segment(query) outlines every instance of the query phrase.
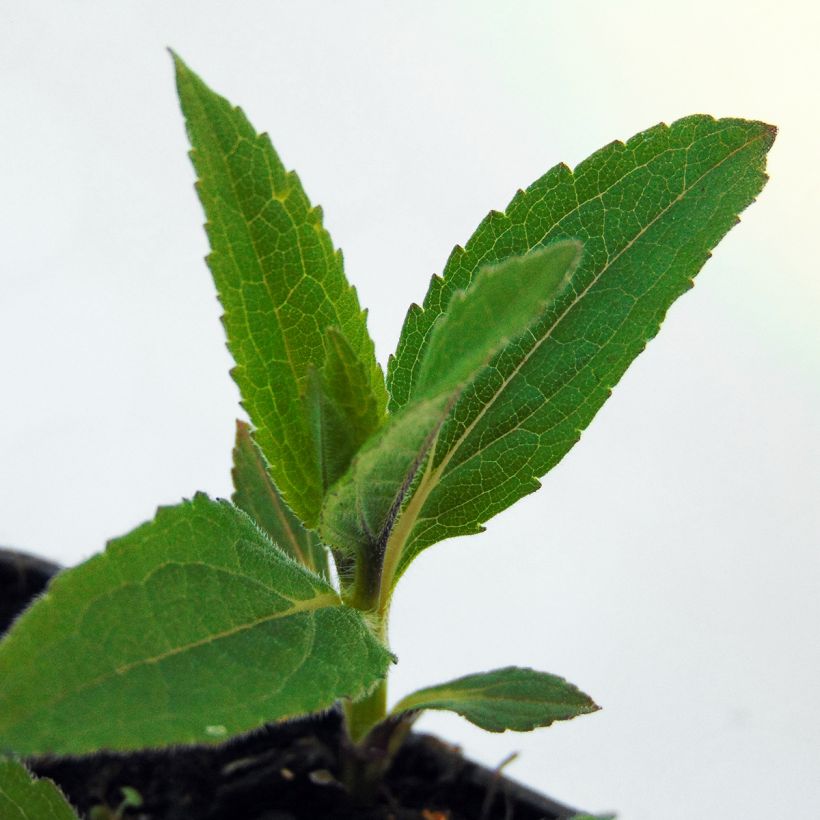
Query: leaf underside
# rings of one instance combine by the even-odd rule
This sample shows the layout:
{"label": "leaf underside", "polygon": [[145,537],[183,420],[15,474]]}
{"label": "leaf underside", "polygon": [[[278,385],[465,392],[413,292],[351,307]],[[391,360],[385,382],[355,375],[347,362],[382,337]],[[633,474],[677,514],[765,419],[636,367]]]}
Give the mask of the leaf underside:
{"label": "leaf underside", "polygon": [[341,697],[362,697],[384,675],[391,658],[356,611],[342,605],[334,589],[278,550],[247,515],[226,502],[215,502],[200,493],[192,501],[159,510],[155,519],[109,544],[105,552],[55,578],[44,596],[18,620],[0,647],[0,749],[13,749],[19,754],[80,754],[101,749],[123,750],[220,741],[268,722],[326,709]]}
{"label": "leaf underside", "polygon": [[538,478],[555,466],[578,439],[630,363],[657,332],[669,305],[688,289],[713,248],[765,185],[765,159],[776,129],[763,123],[698,115],[649,129],[626,142],[608,145],[572,170],[561,164],[515,196],[504,213],[491,212],[464,247],[454,249],[441,278],[434,276],[422,308],[414,305],[407,314],[398,349],[388,366],[391,411],[396,412],[411,401],[435,327],[456,292],[467,287],[481,267],[565,237],[583,241],[584,257],[570,284],[528,334],[511,342],[462,394],[438,436],[427,483],[419,486],[416,506],[396,577],[424,547],[449,537],[480,532],[485,521],[540,486]]}
{"label": "leaf underside", "polygon": [[10,759],[0,758],[0,819],[5,820],[77,820],[77,815],[55,784],[50,779],[38,779],[32,776],[24,766],[18,762]]}
{"label": "leaf underside", "polygon": [[262,454],[252,439],[248,425],[238,420],[233,457],[232,475],[235,491],[232,497],[234,504],[249,515],[270,537],[275,544],[293,558],[326,580],[330,579],[327,551],[315,532],[306,529],[284,501],[270,478],[267,465]]}
{"label": "leaf underside", "polygon": [[394,715],[416,710],[433,709],[456,712],[479,727],[492,732],[502,732],[507,730],[526,731],[593,712],[600,709],[589,697],[560,677],[526,668],[508,667],[489,672],[473,674],[445,683],[417,691],[400,701],[393,710]]}
{"label": "leaf underside", "polygon": [[[325,488],[321,441],[317,443],[306,406],[308,383],[313,371],[323,371],[332,342],[326,336],[331,328],[341,335],[364,373],[363,386],[377,424],[383,416],[386,399],[384,381],[355,291],[345,279],[342,260],[323,225],[321,209],[310,204],[294,171],[286,171],[266,134],[258,135],[240,110],[212,91],[175,56],[178,90],[192,148],[190,155],[198,177],[197,190],[207,218],[206,228],[212,250],[208,260],[224,311],[223,321],[236,368],[232,371],[255,429],[254,436],[269,464],[274,482],[295,512],[309,525],[315,524]],[[328,394],[326,400],[344,409],[350,386],[341,382],[341,395]],[[340,386],[338,370],[321,384],[330,391]]]}

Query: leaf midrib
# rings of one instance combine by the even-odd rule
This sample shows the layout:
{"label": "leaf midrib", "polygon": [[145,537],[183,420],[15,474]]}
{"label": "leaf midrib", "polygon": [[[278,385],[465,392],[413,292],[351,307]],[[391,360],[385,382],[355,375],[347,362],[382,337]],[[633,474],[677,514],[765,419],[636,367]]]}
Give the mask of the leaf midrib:
{"label": "leaf midrib", "polygon": [[[557,222],[552,225],[547,233],[555,231],[563,222],[576,214],[582,207],[602,198],[616,186],[621,183],[631,175],[646,168],[653,162],[668,153],[680,149],[670,148],[665,149],[646,162],[636,166],[623,176],[616,180],[610,185],[593,196],[580,202],[577,188],[573,183],[573,191],[576,201],[576,205],[564,214]],[[414,358],[411,373],[414,371],[423,355],[432,325],[422,345],[417,351]],[[577,171],[572,169],[565,163],[561,163],[555,168],[563,168],[575,179]],[[509,207],[504,211],[491,211],[490,214],[498,214],[509,219]],[[446,271],[444,275],[439,277],[442,284],[447,284]],[[546,233],[534,244],[534,248],[545,239]],[[620,145],[626,148],[626,143],[616,141],[610,145]],[[440,306],[440,315],[446,311],[446,306]],[[684,150],[688,151],[694,143],[692,143]],[[422,313],[426,311],[422,306]],[[451,296],[457,291],[452,291]],[[461,249],[466,252],[466,248]]]}
{"label": "leaf midrib", "polygon": [[[692,192],[702,181],[739,153],[758,141],[766,138],[766,133],[761,133],[746,141],[709,168],[687,187],[686,172],[684,167],[684,190],[654,217],[614,256],[608,259],[606,263],[587,285],[568,305],[504,380],[488,401],[484,403],[475,417],[465,428],[436,467],[424,476],[411,502],[413,509],[413,520],[401,528],[405,535],[398,549],[398,555],[390,562],[397,568],[409,537],[429,495],[439,482],[451,460],[481,420],[535,352],[548,340],[567,315],[612,266],[660,219]],[[647,167],[666,153],[676,149],[668,148],[652,157],[650,161],[637,166],[596,196],[584,201],[585,205],[606,194],[608,190],[627,179],[630,175]],[[385,606],[392,587],[394,570],[390,577],[383,575],[380,599]],[[580,202],[574,209],[566,214],[549,229],[553,232],[562,222],[582,207]],[[384,565],[388,565],[388,555],[398,547],[390,545],[391,537],[388,541]],[[692,141],[684,150],[688,153],[698,141]],[[435,447],[429,457],[431,463],[436,459]],[[468,460],[472,460],[484,451],[480,448]],[[420,503],[414,503],[418,494],[422,494]],[[573,380],[583,372],[583,368],[574,375]],[[577,188],[573,186],[576,193],[577,200]]]}
{"label": "leaf midrib", "polygon": [[[124,584],[119,589],[129,586],[142,587],[160,570],[169,566],[202,566],[230,574],[247,581],[258,583],[278,596],[290,602],[291,606],[284,610],[234,626],[229,629],[175,647],[147,658],[141,658],[108,671],[67,691],[61,692],[59,696],[49,701],[49,705],[52,709],[74,694],[90,689],[116,677],[125,675],[138,668],[159,663],[167,659],[232,636],[270,622],[302,612],[309,612],[340,605],[341,601],[338,595],[333,591],[302,600],[289,599],[281,593],[261,583],[258,579],[199,562],[177,562],[171,561],[164,563],[155,569],[139,582]],[[6,725],[12,727],[27,719],[27,715]]]}
{"label": "leaf midrib", "polygon": [[[496,701],[512,701],[516,703],[538,706],[547,704],[561,706],[568,705],[560,700],[553,700],[545,698],[534,698],[529,696],[499,695],[489,694],[486,689],[472,688],[467,690],[455,689],[448,689],[436,690],[435,697],[430,697],[429,690],[409,696],[401,700],[392,710],[394,714],[400,712],[423,708],[432,708],[428,704],[444,701],[455,702]],[[595,710],[592,706],[585,704],[570,704],[574,708]]]}
{"label": "leaf midrib", "polygon": [[[256,138],[250,141],[235,130],[235,142],[230,149],[224,152],[218,151],[221,166],[229,182],[235,201],[239,203],[238,209],[218,194],[218,188],[213,194],[214,199],[230,210],[238,211],[242,219],[244,233],[253,249],[255,266],[271,299],[270,304],[281,328],[280,315],[273,298],[261,262],[262,257],[258,250],[257,242],[249,225],[262,215],[251,217],[246,212],[243,201],[238,194],[235,177],[231,170],[228,160],[236,152],[243,141],[249,142],[254,149],[259,148],[255,143],[262,135],[256,134],[255,130],[250,126]],[[285,206],[283,209],[296,235],[303,278],[306,274],[304,253],[298,238],[297,226],[289,210]],[[244,324],[255,350],[260,353],[247,321],[249,314],[245,300],[245,291],[241,288],[235,288],[242,300]],[[283,332],[281,336],[287,356],[288,364],[295,381],[299,384],[287,334]],[[267,179],[273,198],[285,205],[287,195],[277,197],[267,157],[265,163]],[[200,111],[200,121],[210,124],[207,108],[193,82]],[[235,270],[243,269],[234,255],[234,244],[223,230],[223,235]],[[212,152],[199,152],[195,146],[195,151],[213,167]],[[243,116],[242,110],[226,102],[232,113],[239,113]],[[218,139],[214,130],[209,127],[210,138],[218,144]],[[287,180],[288,172],[283,168],[283,172]],[[292,190],[288,186],[288,194]]]}
{"label": "leaf midrib", "polygon": [[[255,456],[252,460],[252,468],[261,476],[266,495],[269,499],[277,519],[285,532],[288,541],[295,555],[302,564],[315,571],[312,558],[308,559],[304,553],[282,507],[283,503],[271,485],[271,479],[259,458]],[[256,446],[253,442],[249,430],[247,434],[249,446],[252,448]]]}

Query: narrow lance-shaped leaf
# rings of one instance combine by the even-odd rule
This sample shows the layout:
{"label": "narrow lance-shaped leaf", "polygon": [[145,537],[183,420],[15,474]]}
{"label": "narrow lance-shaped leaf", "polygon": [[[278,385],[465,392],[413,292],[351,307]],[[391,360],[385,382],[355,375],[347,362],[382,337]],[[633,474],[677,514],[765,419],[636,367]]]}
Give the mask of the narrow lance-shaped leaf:
{"label": "narrow lance-shaped leaf", "polygon": [[380,584],[381,561],[399,557],[387,551],[393,525],[422,470],[437,433],[463,387],[478,375],[505,340],[524,333],[568,282],[581,256],[581,246],[574,241],[558,243],[529,255],[486,268],[465,294],[457,294],[452,314],[442,318],[435,330],[430,365],[424,372],[415,398],[407,408],[396,414],[362,447],[345,476],[328,492],[320,530],[326,540],[342,550],[366,554],[368,565],[377,564],[379,572],[371,580]]}
{"label": "narrow lance-shaped leaf", "polygon": [[312,571],[329,580],[327,550],[315,532],[306,528],[286,504],[274,485],[261,452],[253,441],[247,424],[237,420],[236,440],[233,452],[233,465],[232,474],[235,491],[232,498],[237,507],[249,514],[279,548]]}
{"label": "narrow lance-shaped leaf", "polygon": [[[376,424],[383,416],[386,399],[383,377],[357,296],[345,278],[341,256],[323,226],[321,210],[309,202],[295,173],[286,171],[266,134],[258,135],[240,110],[212,91],[175,56],[178,91],[192,147],[191,158],[198,176],[197,190],[208,220],[206,226],[212,250],[208,260],[223,308],[228,345],[237,364],[233,372],[255,430],[254,435],[269,464],[274,481],[294,511],[309,525],[315,525],[325,488],[317,448],[304,403],[310,370],[323,370],[328,354],[326,331],[333,326],[341,334],[367,376],[357,385],[378,410],[369,420]],[[341,387],[342,396],[328,395],[328,401],[344,405],[350,386],[328,378],[327,388]]]}
{"label": "narrow lance-shaped leaf", "polygon": [[420,690],[402,699],[392,710],[393,715],[425,709],[454,711],[479,727],[492,732],[515,731],[529,731],[537,727],[545,727],[556,721],[569,719],[596,711],[600,708],[586,695],[560,677],[526,668],[508,667],[488,672],[469,675],[446,683]]}
{"label": "narrow lance-shaped leaf", "polygon": [[6,758],[0,758],[0,819],[5,820],[78,820],[78,816],[53,782],[48,779],[38,779],[32,776],[20,762]]}
{"label": "narrow lance-shaped leaf", "polygon": [[360,698],[384,675],[391,658],[357,611],[343,605],[334,589],[278,550],[246,514],[226,502],[215,502],[200,494],[179,506],[160,509],[155,519],[109,544],[105,552],[55,578],[44,596],[18,620],[0,646],[0,747],[22,754],[80,754],[100,749],[124,750],[182,744],[215,742],[273,721],[315,712],[343,697]]}
{"label": "narrow lance-shaped leaf", "polygon": [[765,157],[776,130],[760,122],[693,116],[640,133],[626,143],[611,143],[572,170],[561,164],[513,198],[505,213],[491,212],[464,248],[456,247],[441,278],[434,277],[422,308],[415,306],[409,311],[396,355],[388,368],[392,410],[406,406],[424,372],[436,325],[458,291],[468,286],[482,266],[567,236],[584,242],[584,257],[569,286],[526,336],[512,340],[462,395],[439,436],[426,483],[420,483],[410,509],[415,519],[401,524],[406,536],[396,578],[421,549],[444,538],[481,531],[483,522],[540,486],[537,479],[558,463],[578,439],[630,363],[657,332],[670,304],[692,286],[692,280],[716,245],[765,185]]}

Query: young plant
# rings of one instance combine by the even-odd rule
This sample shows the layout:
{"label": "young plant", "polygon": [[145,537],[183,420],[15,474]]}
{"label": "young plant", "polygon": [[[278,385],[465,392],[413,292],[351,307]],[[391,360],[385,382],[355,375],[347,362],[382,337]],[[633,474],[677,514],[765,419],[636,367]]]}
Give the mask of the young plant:
{"label": "young plant", "polygon": [[416,555],[444,538],[481,532],[487,520],[539,486],[539,481],[573,446],[630,363],[657,332],[665,314],[765,183],[764,165],[776,129],[759,122],[695,115],[607,145],[573,170],[560,164],[515,196],[503,212],[492,211],[431,282],[422,306],[412,305],[384,380],[356,293],[346,280],[341,258],[294,172],[286,170],[268,139],[175,57],[176,78],[211,249],[208,261],[224,311],[223,322],[249,424],[237,426],[233,503],[198,494],[107,545],[105,552],[59,575],[0,644],[0,748],[22,755],[67,754],[219,742],[267,723],[343,705],[347,733],[340,774],[353,791],[368,796],[416,715],[424,709],[453,710],[487,731],[525,731],[597,710],[591,698],[555,675],[516,666],[472,674],[410,694],[388,710],[386,676],[394,657],[387,645],[388,615],[395,586]]}

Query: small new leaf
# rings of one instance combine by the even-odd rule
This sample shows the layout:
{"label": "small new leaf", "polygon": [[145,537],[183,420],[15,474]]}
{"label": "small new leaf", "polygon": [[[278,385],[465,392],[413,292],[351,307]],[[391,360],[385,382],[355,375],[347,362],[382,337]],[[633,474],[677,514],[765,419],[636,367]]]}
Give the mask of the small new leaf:
{"label": "small new leaf", "polygon": [[199,493],[192,501],[159,510],[154,520],[111,542],[104,553],[54,578],[45,595],[17,621],[0,646],[0,747],[25,755],[80,754],[101,749],[124,750],[180,744],[214,743],[269,722],[326,709],[341,697],[361,698],[383,677],[392,658],[357,612],[343,605],[334,589],[281,552],[246,514],[226,502],[216,502]]}
{"label": "small new leaf", "polygon": [[0,758],[0,819],[5,820],[78,820],[78,816],[53,782],[48,779],[38,779],[32,776],[20,762],[6,758]]}
{"label": "small new leaf", "polygon": [[380,568],[373,582],[392,590],[391,578],[402,552],[393,529],[435,443],[438,431],[449,415],[462,389],[481,373],[498,349],[528,329],[569,282],[582,254],[579,243],[565,240],[520,258],[513,258],[482,271],[467,292],[455,296],[451,312],[441,318],[435,329],[414,397],[407,407],[395,414],[363,446],[343,478],[328,492],[319,529],[326,540],[336,548],[364,556],[364,561]]}
{"label": "small new leaf", "polygon": [[237,420],[236,439],[233,454],[232,476],[235,490],[232,499],[235,505],[250,515],[279,548],[312,571],[329,581],[327,550],[314,531],[307,529],[285,503],[272,481],[263,455],[252,439],[248,425]]}
{"label": "small new leaf", "polygon": [[322,466],[304,400],[311,370],[322,370],[328,357],[327,329],[334,327],[359,363],[354,386],[331,378],[326,386],[340,390],[328,398],[345,407],[354,388],[365,392],[362,402],[377,408],[368,418],[372,424],[382,418],[386,401],[384,382],[356,293],[344,276],[342,260],[323,225],[321,210],[311,205],[295,173],[286,171],[266,134],[258,135],[241,111],[212,91],[176,56],[177,87],[192,147],[191,158],[198,176],[197,190],[207,217],[206,227],[212,250],[208,260],[225,313],[223,321],[236,368],[232,371],[255,429],[254,435],[269,464],[273,479],[290,506],[309,526],[316,523],[325,487]]}
{"label": "small new leaf", "polygon": [[431,709],[455,711],[479,727],[492,732],[502,732],[506,730],[527,731],[596,711],[600,708],[585,694],[560,677],[526,668],[508,667],[489,672],[470,675],[443,684],[420,690],[401,700],[392,711],[393,716],[416,710]]}
{"label": "small new leaf", "polygon": [[328,493],[320,526],[321,535],[343,553],[359,555],[368,563],[378,560],[372,549],[383,549],[397,515],[435,440],[435,436],[452,402],[452,397],[446,394],[417,401],[403,411],[390,417],[387,423],[366,443],[355,457],[348,472]]}
{"label": "small new leaf", "polygon": [[581,258],[582,245],[574,241],[564,241],[488,266],[481,270],[468,290],[457,292],[449,302],[446,313],[439,316],[432,328],[412,396],[434,395],[443,390],[469,382],[488,361],[493,352],[506,346],[512,338],[522,333],[569,282]]}

